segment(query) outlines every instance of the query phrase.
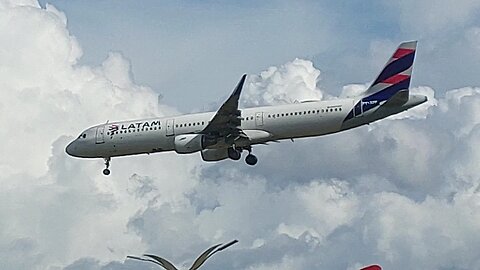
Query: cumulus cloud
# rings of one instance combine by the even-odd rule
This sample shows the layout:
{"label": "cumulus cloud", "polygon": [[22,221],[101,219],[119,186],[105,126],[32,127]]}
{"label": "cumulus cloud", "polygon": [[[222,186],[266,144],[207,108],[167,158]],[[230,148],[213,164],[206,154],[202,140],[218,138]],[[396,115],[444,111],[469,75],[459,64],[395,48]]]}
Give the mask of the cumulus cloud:
{"label": "cumulus cloud", "polygon": [[[124,181],[108,182],[91,172],[100,170],[102,164],[95,162],[79,163],[65,156],[64,149],[67,142],[89,125],[106,121],[114,116],[120,119],[167,114],[172,114],[175,110],[164,105],[157,106],[157,94],[149,88],[135,84],[130,73],[130,63],[118,53],[111,53],[100,67],[89,67],[75,64],[81,55],[81,49],[76,40],[67,30],[65,16],[52,6],[42,9],[37,5],[26,5],[4,2],[0,9],[0,39],[3,44],[0,53],[0,71],[2,126],[10,126],[9,130],[2,129],[1,134],[3,155],[0,160],[2,192],[1,201],[1,258],[9,258],[4,266],[10,269],[43,269],[56,266],[60,267],[84,256],[95,256],[103,260],[123,257],[125,248],[143,247],[140,241],[134,234],[126,234],[126,223],[130,217],[133,205],[142,205],[141,201],[122,199],[128,195],[117,190],[126,190],[127,176]],[[175,161],[166,157],[161,157],[155,163],[141,162],[128,166],[138,172],[151,165],[159,171],[156,177],[166,177],[168,164]],[[182,172],[167,177],[173,181],[178,177],[187,180],[186,174],[192,173],[187,157],[183,164],[187,167],[176,167]],[[177,196],[174,185],[165,184],[162,188],[169,198]],[[119,160],[119,171],[127,167]]]}
{"label": "cumulus cloud", "polygon": [[320,79],[320,71],[314,67],[311,61],[300,59],[299,58],[278,67],[273,66],[262,72],[258,75],[250,75],[243,91],[241,103],[247,107],[263,105],[272,105],[285,104],[310,100],[321,100],[323,96],[322,91],[316,87]]}
{"label": "cumulus cloud", "polygon": [[[74,159],[65,155],[64,147],[77,133],[90,125],[110,120],[173,114],[176,110],[158,102],[157,95],[152,89],[137,84],[132,75],[130,62],[120,53],[110,53],[100,66],[78,65],[82,52],[80,44],[68,31],[66,16],[52,5],[43,10],[35,1],[12,2],[3,0],[0,4],[0,74],[2,127],[0,137],[4,154],[0,159],[2,189],[0,193],[0,263],[7,269],[150,269],[150,265],[140,262],[125,260],[125,256],[152,253],[166,257],[178,265],[187,267],[198,254],[213,243],[239,239],[240,243],[206,263],[212,269],[356,269],[365,264],[380,263],[387,269],[475,269],[480,267],[476,251],[480,248],[479,221],[480,93],[479,87],[465,87],[448,91],[439,97],[431,86],[414,87],[410,92],[429,96],[429,102],[412,110],[370,125],[335,135],[253,148],[261,161],[253,168],[231,161],[204,165],[198,155],[179,156],[173,153],[113,159],[113,174],[107,179],[100,174],[103,162]],[[296,59],[250,77],[242,97],[245,106],[280,104],[311,99],[330,98],[319,88],[320,72],[310,61]],[[354,95],[365,89],[369,83],[345,86],[341,96]]]}

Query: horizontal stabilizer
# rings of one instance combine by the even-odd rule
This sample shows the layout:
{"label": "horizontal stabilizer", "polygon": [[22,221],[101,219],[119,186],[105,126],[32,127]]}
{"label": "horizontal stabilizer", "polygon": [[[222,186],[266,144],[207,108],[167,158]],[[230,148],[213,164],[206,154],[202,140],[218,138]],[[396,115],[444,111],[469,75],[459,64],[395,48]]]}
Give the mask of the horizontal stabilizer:
{"label": "horizontal stabilizer", "polygon": [[393,95],[390,99],[388,99],[384,105],[385,106],[394,106],[392,107],[400,106],[404,104],[408,101],[409,97],[409,91],[407,90],[402,90]]}

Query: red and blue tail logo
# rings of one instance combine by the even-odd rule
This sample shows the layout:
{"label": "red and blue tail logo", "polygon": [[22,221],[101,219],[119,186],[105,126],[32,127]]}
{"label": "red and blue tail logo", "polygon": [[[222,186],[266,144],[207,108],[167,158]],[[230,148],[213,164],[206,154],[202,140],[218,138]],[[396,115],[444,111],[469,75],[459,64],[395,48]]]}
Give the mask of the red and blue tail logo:
{"label": "red and blue tail logo", "polygon": [[417,43],[415,40],[411,42],[405,42],[400,45],[389,60],[380,74],[366,92],[367,98],[374,98],[379,101],[387,100],[399,91],[402,90],[408,90],[410,83],[410,81]]}
{"label": "red and blue tail logo", "polygon": [[354,110],[351,111],[345,120],[352,118],[357,115],[362,114],[373,108],[382,104],[400,91],[408,91],[410,83],[416,48],[417,42],[418,41],[402,42],[385,66],[379,75],[365,93],[363,98],[355,106]]}

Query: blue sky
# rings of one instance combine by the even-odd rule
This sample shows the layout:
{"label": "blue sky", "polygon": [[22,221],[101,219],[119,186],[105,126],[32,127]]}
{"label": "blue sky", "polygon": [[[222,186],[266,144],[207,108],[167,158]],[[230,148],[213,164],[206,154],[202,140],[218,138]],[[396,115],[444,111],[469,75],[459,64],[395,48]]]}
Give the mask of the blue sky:
{"label": "blue sky", "polygon": [[[452,42],[441,38],[443,34],[461,40],[454,34],[474,23],[474,18],[467,20],[465,24],[455,25],[444,33],[423,31],[421,20],[416,28],[399,20],[400,9],[387,3],[379,1],[351,1],[347,3],[334,1],[154,1],[49,1],[67,14],[69,29],[82,45],[84,54],[79,63],[99,64],[106,58],[109,51],[118,51],[131,61],[134,76],[137,83],[150,86],[163,95],[167,103],[186,111],[197,110],[226,96],[242,73],[258,73],[270,66],[282,64],[297,57],[310,60],[323,72],[321,84],[329,92],[338,95],[342,86],[349,83],[366,83],[373,79],[390,52],[398,42],[405,40],[420,39],[419,51],[415,68],[414,83],[418,85],[430,85],[442,92],[446,89],[472,84],[477,81],[475,74],[468,68],[448,56],[444,59],[434,52],[421,49],[433,46],[440,46],[440,42]],[[439,73],[450,72],[451,67],[466,74],[461,80]],[[372,49],[374,43],[385,44],[386,48],[381,51]],[[191,93],[202,93],[200,97],[190,98]]]}

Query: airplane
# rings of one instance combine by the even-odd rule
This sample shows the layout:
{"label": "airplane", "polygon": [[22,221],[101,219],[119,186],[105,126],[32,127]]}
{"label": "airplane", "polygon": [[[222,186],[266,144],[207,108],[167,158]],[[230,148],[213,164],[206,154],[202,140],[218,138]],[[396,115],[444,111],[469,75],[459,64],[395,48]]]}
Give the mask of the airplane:
{"label": "airplane", "polygon": [[217,112],[210,112],[128,121],[105,123],[88,128],[66,147],[66,153],[72,156],[82,158],[103,158],[106,166],[102,174],[110,175],[109,165],[112,157],[171,151],[181,154],[188,154],[200,152],[203,160],[210,162],[227,159],[239,160],[243,151],[248,151],[244,161],[249,165],[256,165],[258,160],[252,153],[252,146],[281,140],[320,136],[340,132],[364,125],[410,109],[427,101],[427,96],[410,94],[409,89],[415,54],[418,41],[402,42],[385,65],[383,69],[366,91],[358,96],[342,99],[320,100],[309,100],[291,104],[240,109],[238,105],[241,92],[246,78],[244,74],[232,93]]}
{"label": "airplane", "polygon": [[[193,264],[188,270],[196,270],[205,263],[205,261],[218,252],[224,250],[229,247],[237,243],[239,240],[234,240],[226,244],[218,244],[209,248],[205,251],[195,260]],[[155,255],[147,254],[142,255],[148,258],[144,258],[133,256],[127,256],[127,259],[131,259],[149,262],[156,264],[162,267],[167,270],[178,270],[175,266],[167,260]],[[370,269],[362,269],[363,270],[370,270]],[[375,269],[371,269],[372,270],[377,270]]]}

